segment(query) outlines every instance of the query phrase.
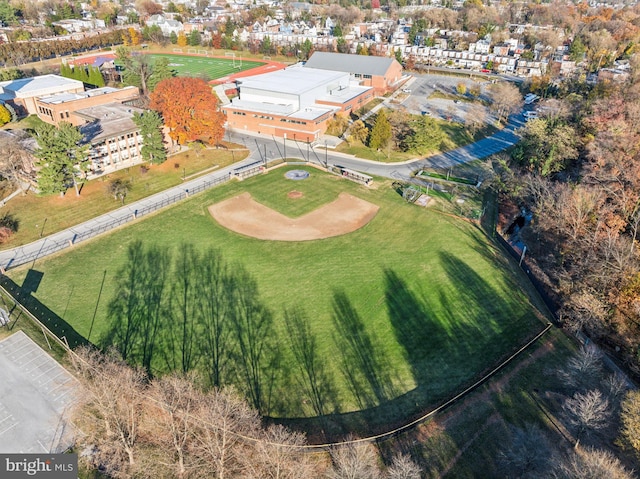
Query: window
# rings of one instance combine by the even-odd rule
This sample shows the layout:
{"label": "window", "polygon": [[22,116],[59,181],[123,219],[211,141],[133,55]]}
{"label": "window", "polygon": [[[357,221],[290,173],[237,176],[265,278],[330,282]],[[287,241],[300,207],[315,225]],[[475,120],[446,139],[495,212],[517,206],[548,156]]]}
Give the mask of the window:
{"label": "window", "polygon": [[367,79],[371,79],[372,77],[372,76],[367,74],[363,74],[363,78]]}

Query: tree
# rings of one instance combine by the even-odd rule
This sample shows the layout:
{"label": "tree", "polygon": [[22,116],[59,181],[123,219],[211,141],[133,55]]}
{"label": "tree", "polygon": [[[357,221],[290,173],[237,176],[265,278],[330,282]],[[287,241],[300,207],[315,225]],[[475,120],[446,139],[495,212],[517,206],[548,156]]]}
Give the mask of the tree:
{"label": "tree", "polygon": [[343,37],[338,37],[336,41],[336,48],[338,53],[348,53],[348,52],[349,47],[346,41]]}
{"label": "tree", "polygon": [[382,108],[376,116],[375,123],[371,131],[369,138],[369,147],[372,149],[377,150],[385,147],[391,138],[392,135],[391,126],[387,117],[385,110]]}
{"label": "tree", "polygon": [[369,134],[369,130],[368,129],[362,120],[356,120],[352,125],[349,131],[349,141],[358,141],[364,144],[366,141]]}
{"label": "tree", "polygon": [[622,427],[621,432],[623,437],[632,447],[635,450],[636,454],[640,456],[640,391],[630,391],[627,394],[621,405],[621,415]]}
{"label": "tree", "polygon": [[574,127],[565,123],[544,118],[539,118],[527,122],[522,131],[522,138],[514,152],[514,159],[543,176],[549,176],[565,170],[571,161],[577,159],[579,150],[578,133]]}
{"label": "tree", "polygon": [[7,108],[3,105],[0,104],[0,126],[2,126],[11,121],[11,114]]}
{"label": "tree", "polygon": [[550,477],[557,479],[633,479],[634,475],[627,471],[617,458],[608,451],[577,448],[574,452],[559,460],[553,470]]}
{"label": "tree", "polygon": [[188,42],[188,40],[184,33],[185,32],[180,31],[177,37],[177,42],[176,42],[178,46],[183,47],[187,46]]}
{"label": "tree", "polygon": [[165,124],[170,130],[169,136],[180,144],[199,139],[205,139],[211,144],[217,144],[223,137],[224,116],[218,109],[218,100],[204,80],[200,79],[184,77],[176,77],[162,80],[151,95],[150,107],[161,114]]}
{"label": "tree", "polygon": [[105,87],[105,82],[101,72],[99,68],[97,67],[90,66],[88,70],[88,78],[87,83],[94,86],[99,87]]}
{"label": "tree", "polygon": [[145,376],[142,370],[129,367],[113,353],[105,355],[94,349],[79,347],[71,357],[79,378],[84,388],[83,392],[75,406],[75,415],[84,432],[80,439],[83,445],[92,447],[94,467],[102,466],[111,477],[130,477],[136,473],[138,459],[137,448],[140,438],[140,425],[143,414],[142,393],[145,389]]}
{"label": "tree", "polygon": [[13,24],[17,22],[16,11],[6,0],[2,0],[0,3],[0,25],[4,26],[8,26]]}
{"label": "tree", "polygon": [[202,38],[201,34],[197,29],[193,29],[190,33],[188,39],[188,44],[191,46],[200,46],[201,44]]}
{"label": "tree", "polygon": [[141,149],[141,156],[143,160],[152,163],[163,163],[166,159],[166,151],[164,147],[162,131],[162,119],[157,112],[149,110],[141,113],[135,112],[133,116],[133,120],[140,130],[143,145]]}
{"label": "tree", "polygon": [[25,172],[33,169],[32,161],[30,155],[22,144],[17,136],[13,135],[3,135],[0,139],[0,151],[2,151],[2,155],[0,155],[0,175],[7,180],[14,186],[22,187],[21,177]]}
{"label": "tree", "polygon": [[489,94],[491,102],[491,107],[496,113],[498,117],[498,121],[502,121],[511,114],[516,112],[523,105],[523,99],[518,88],[509,82],[503,81],[492,85],[489,91]]}
{"label": "tree", "polygon": [[424,115],[410,122],[412,132],[405,140],[409,150],[414,151],[419,154],[425,154],[431,151],[440,149],[443,141],[446,137],[444,132],[432,117]]}
{"label": "tree", "polygon": [[85,180],[89,165],[88,150],[90,145],[82,144],[83,137],[78,128],[66,122],[61,122],[58,128],[52,125],[44,123],[37,126],[35,130],[35,137],[39,147],[35,155],[39,160],[37,165],[41,167],[38,176],[38,183],[40,190],[44,193],[54,193],[59,192],[62,197],[71,184],[75,187],[77,197],[80,193],[78,185]]}
{"label": "tree", "polygon": [[465,118],[465,125],[470,134],[475,137],[475,136],[485,125],[487,120],[487,116],[485,107],[479,104],[473,103],[467,111]]}
{"label": "tree", "polygon": [[328,479],[379,479],[381,475],[377,465],[377,458],[375,452],[369,444],[356,444],[350,442],[342,446],[338,446],[331,451],[332,467],[328,474]]}
{"label": "tree", "polygon": [[270,55],[272,52],[272,44],[271,40],[269,36],[266,36],[263,40],[260,48],[260,52],[264,55]]}
{"label": "tree", "polygon": [[178,37],[176,33],[173,30],[170,34],[169,39],[170,37],[170,43],[176,45],[178,41]]}
{"label": "tree", "polygon": [[465,95],[467,91],[467,87],[465,83],[463,82],[459,82],[456,86],[456,92],[460,95]]}
{"label": "tree", "polygon": [[389,479],[421,479],[421,472],[420,467],[411,460],[409,456],[401,454],[394,457],[391,465],[387,471],[386,477]]}
{"label": "tree", "polygon": [[404,62],[403,61],[403,58],[402,51],[400,48],[396,48],[394,52],[395,59],[400,63]]}
{"label": "tree", "polygon": [[154,66],[149,56],[142,54],[132,54],[126,47],[118,47],[116,51],[118,60],[124,65],[124,71],[122,76],[124,84],[138,87],[145,96],[149,94],[149,82],[154,72]]}
{"label": "tree", "polygon": [[546,473],[549,465],[549,460],[552,450],[551,444],[545,434],[537,427],[531,424],[526,424],[524,428],[520,428],[512,427],[510,439],[505,445],[505,449],[499,452],[497,460],[500,467],[504,472],[504,477],[523,478],[529,478],[546,477]]}
{"label": "tree", "polygon": [[131,188],[131,184],[129,181],[118,178],[109,182],[109,191],[111,195],[113,195],[114,199],[122,201],[121,202],[124,206],[126,196]]}
{"label": "tree", "polygon": [[598,389],[588,391],[584,394],[576,393],[572,397],[565,400],[563,407],[569,421],[577,430],[577,436],[579,440],[582,433],[601,429],[607,426],[611,413],[608,400],[602,394]]}

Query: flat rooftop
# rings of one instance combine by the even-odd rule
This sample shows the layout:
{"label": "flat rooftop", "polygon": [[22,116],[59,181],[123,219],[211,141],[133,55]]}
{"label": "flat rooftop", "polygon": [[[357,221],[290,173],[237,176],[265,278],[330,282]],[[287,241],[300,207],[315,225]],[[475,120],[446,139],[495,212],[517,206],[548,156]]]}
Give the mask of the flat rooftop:
{"label": "flat rooftop", "polygon": [[232,103],[224,106],[224,109],[248,111],[263,114],[274,115],[312,121],[320,117],[329,112],[337,109],[326,105],[315,104],[299,110],[293,110],[292,105],[285,105],[239,100],[235,98]]}
{"label": "flat rooftop", "polygon": [[316,99],[316,101],[325,101],[335,103],[345,103],[360,95],[369,90],[372,90],[372,87],[350,86],[346,88],[332,90],[330,93]]}
{"label": "flat rooftop", "polygon": [[43,90],[47,90],[53,88],[62,88],[66,87],[73,88],[83,88],[83,83],[80,81],[63,77],[58,75],[49,74],[35,77],[0,82],[0,90],[4,93],[8,93],[12,92],[20,95],[18,96],[29,96],[30,93],[36,93]]}
{"label": "flat rooftop", "polygon": [[126,87],[121,89],[110,87],[99,88],[85,91],[81,93],[61,93],[39,98],[38,101],[48,104],[59,104],[72,101],[95,97],[111,93],[115,93],[120,91],[131,90],[132,97],[138,97],[138,89],[135,87]]}
{"label": "flat rooftop", "polygon": [[132,119],[135,112],[141,113],[145,110],[115,102],[102,105],[76,110],[73,114],[90,122],[80,127],[81,131],[91,143],[98,143],[106,139],[122,134],[137,130],[138,128]]}
{"label": "flat rooftop", "polygon": [[294,66],[285,69],[244,78],[238,80],[241,96],[243,87],[279,93],[283,93],[299,95],[315,88],[323,84],[337,81],[345,76],[344,72],[324,70]]}

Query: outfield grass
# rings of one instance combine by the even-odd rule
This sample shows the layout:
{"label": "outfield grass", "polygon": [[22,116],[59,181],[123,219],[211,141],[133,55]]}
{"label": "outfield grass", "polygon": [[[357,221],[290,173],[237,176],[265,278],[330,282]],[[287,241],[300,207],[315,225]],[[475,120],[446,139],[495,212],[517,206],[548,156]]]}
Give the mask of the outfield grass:
{"label": "outfield grass", "polygon": [[[210,246],[220,248],[228,262],[241,262],[257,280],[263,303],[274,312],[282,360],[277,372],[270,415],[291,418],[311,415],[311,410],[297,382],[292,355],[288,349],[281,310],[298,305],[306,310],[332,382],[331,396],[326,399],[334,413],[325,418],[324,427],[338,429],[348,423],[350,429],[364,431],[395,424],[452,395],[543,327],[540,316],[522,288],[526,283],[519,271],[472,223],[405,203],[390,186],[390,180],[380,180],[370,189],[311,168],[309,180],[292,182],[283,178],[288,166],[261,176],[216,188],[101,238],[83,243],[66,253],[38,261],[34,267],[44,275],[35,296],[86,337],[96,310],[91,340],[96,341],[108,328],[106,304],[114,295],[119,270],[125,263],[128,244],[136,240],[172,248],[186,240],[202,250]],[[342,190],[381,206],[379,212],[369,225],[349,235],[310,242],[284,242],[262,241],[237,235],[219,226],[208,214],[208,205],[247,191],[257,200],[290,215],[302,214],[308,209],[335,199]],[[370,346],[365,352],[377,367],[375,374],[385,389],[373,406],[358,414],[359,405],[341,371],[342,350],[335,344],[334,306],[341,299],[362,322]],[[20,285],[27,274],[25,267],[8,273]],[[294,189],[304,193],[304,199],[290,200],[285,193]],[[99,303],[98,295],[104,276],[105,282]],[[291,204],[308,201],[307,207]]]}
{"label": "outfield grass", "polygon": [[204,56],[198,56],[174,54],[158,54],[154,53],[149,55],[152,59],[167,58],[169,61],[169,66],[177,72],[178,76],[184,76],[205,77],[209,80],[221,78],[236,73],[258,67],[264,65],[264,62],[250,61],[243,58],[241,64],[239,59],[242,53],[238,53],[235,62],[235,66],[233,59],[212,58]]}

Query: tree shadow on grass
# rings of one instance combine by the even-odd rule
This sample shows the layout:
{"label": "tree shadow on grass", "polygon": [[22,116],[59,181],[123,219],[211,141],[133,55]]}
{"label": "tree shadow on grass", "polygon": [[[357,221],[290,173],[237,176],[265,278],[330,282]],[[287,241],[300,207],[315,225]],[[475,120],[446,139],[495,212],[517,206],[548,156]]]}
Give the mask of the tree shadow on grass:
{"label": "tree shadow on grass", "polygon": [[[445,401],[480,378],[523,343],[544,327],[541,322],[538,328],[532,314],[520,311],[509,299],[508,292],[495,287],[462,260],[445,252],[439,256],[448,280],[424,286],[431,289],[429,295],[414,292],[406,280],[390,268],[384,271],[386,305],[395,336],[412,371],[416,387],[401,396],[391,394],[376,396],[373,392],[380,379],[367,382],[362,379],[351,387],[359,386],[370,396],[360,397],[362,411],[325,415],[322,419],[328,425],[327,436],[333,440],[342,440],[347,432],[360,436],[383,433],[404,425]],[[362,321],[344,294],[334,295],[334,314],[350,327],[342,327],[351,336],[359,336],[358,324]],[[362,340],[356,341],[337,343],[344,357],[352,364],[357,364],[350,349],[363,355],[372,354],[375,358],[375,347]],[[310,441],[318,440],[312,432],[320,417],[303,420],[282,420],[287,426],[308,431]],[[386,371],[384,362],[379,361],[373,365],[362,362],[354,370],[360,373],[374,367],[373,378],[380,371]]]}
{"label": "tree shadow on grass", "polygon": [[32,293],[37,290],[37,286],[43,277],[43,273],[39,272],[30,272],[25,279],[23,286],[18,286],[15,282],[5,275],[0,275],[0,284],[20,303],[44,325],[49,330],[64,341],[65,340],[72,349],[78,346],[88,344],[87,340],[62,318],[38,300]]}

